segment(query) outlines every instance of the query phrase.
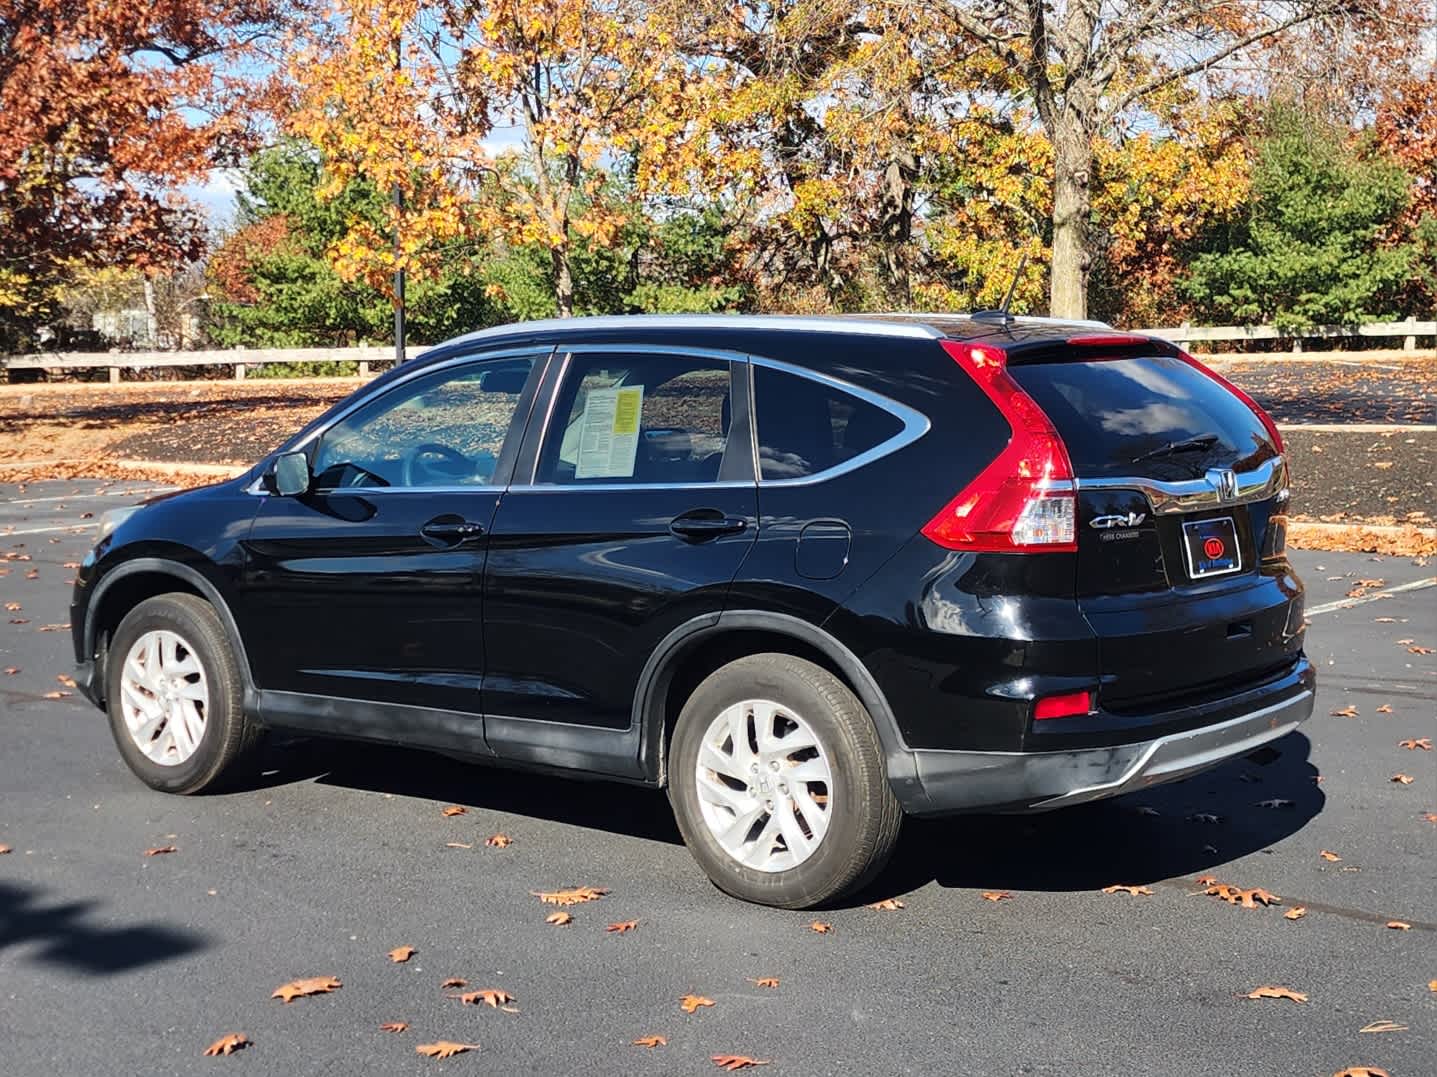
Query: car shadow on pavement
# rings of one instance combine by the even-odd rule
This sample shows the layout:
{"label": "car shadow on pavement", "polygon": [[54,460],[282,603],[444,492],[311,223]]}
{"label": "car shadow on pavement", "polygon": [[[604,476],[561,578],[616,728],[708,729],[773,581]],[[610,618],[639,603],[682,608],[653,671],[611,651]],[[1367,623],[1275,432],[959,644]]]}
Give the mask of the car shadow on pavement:
{"label": "car shadow on pavement", "polygon": [[660,790],[604,781],[601,794],[595,797],[593,780],[508,769],[488,763],[467,763],[430,752],[356,742],[315,740],[278,745],[267,754],[264,774],[253,788],[307,779],[343,787],[451,803],[475,810],[514,814],[674,844],[682,843],[666,797]]}
{"label": "car shadow on pavement", "polygon": [[1066,892],[1097,889],[1114,884],[1135,885],[1215,870],[1237,858],[1261,851],[1297,832],[1322,811],[1325,800],[1309,757],[1311,741],[1298,731],[1271,744],[1192,778],[1122,797],[1047,813],[908,820],[891,865],[867,888],[844,905],[855,905],[904,894],[935,880],[942,887]]}
{"label": "car shadow on pavement", "polygon": [[101,912],[101,902],[89,900],[55,904],[43,901],[43,892],[7,882],[0,883],[0,955],[10,947],[40,944],[26,959],[34,962],[64,967],[83,975],[107,975],[165,962],[198,950],[206,944],[200,936],[149,923],[123,927],[85,923],[86,919]]}

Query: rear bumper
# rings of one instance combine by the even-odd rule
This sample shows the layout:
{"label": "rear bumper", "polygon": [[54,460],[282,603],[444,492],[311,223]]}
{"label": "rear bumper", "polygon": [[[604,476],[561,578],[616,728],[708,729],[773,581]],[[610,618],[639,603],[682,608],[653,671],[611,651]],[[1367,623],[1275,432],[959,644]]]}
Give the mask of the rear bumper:
{"label": "rear bumper", "polygon": [[913,753],[914,779],[898,792],[906,810],[921,816],[983,810],[1042,811],[1128,793],[1189,776],[1235,756],[1243,755],[1292,731],[1312,713],[1316,688],[1309,676],[1300,692],[1214,724],[1174,733],[1149,740],[1106,747],[1049,752],[995,752],[920,750]]}

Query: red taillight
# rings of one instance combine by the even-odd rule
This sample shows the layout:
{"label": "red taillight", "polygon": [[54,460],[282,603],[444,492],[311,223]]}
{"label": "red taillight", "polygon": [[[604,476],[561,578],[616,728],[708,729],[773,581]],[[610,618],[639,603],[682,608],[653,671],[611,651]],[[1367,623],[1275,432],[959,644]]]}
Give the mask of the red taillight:
{"label": "red taillight", "polygon": [[1005,449],[922,529],[924,536],[948,549],[982,552],[1046,551],[1075,552],[1076,485],[1067,450],[1048,417],[1008,374],[1002,349],[985,344],[943,340],[942,345],[995,404],[1013,432]]}
{"label": "red taillight", "polygon": [[1044,697],[1037,700],[1034,711],[1034,718],[1038,720],[1071,717],[1090,714],[1093,710],[1091,691],[1082,691]]}
{"label": "red taillight", "polygon": [[1245,403],[1261,421],[1268,433],[1278,453],[1284,452],[1283,440],[1275,423],[1271,417],[1251,396],[1187,352],[1179,350],[1178,357],[1208,377],[1221,385]]}

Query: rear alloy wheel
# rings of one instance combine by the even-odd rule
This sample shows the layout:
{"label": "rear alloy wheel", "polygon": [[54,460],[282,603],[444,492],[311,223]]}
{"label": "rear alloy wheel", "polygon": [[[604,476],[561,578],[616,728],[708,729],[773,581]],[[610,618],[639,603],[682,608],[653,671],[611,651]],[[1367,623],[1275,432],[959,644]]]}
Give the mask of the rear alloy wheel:
{"label": "rear alloy wheel", "polygon": [[711,835],[733,859],[760,872],[782,872],[803,863],[816,851],[828,830],[833,780],[829,758],[817,736],[800,716],[772,700],[747,700],[728,707],[715,718],[704,735],[697,760],[695,779],[702,817]]}
{"label": "rear alloy wheel", "polygon": [[693,855],[719,887],[740,898],[779,907],[804,908],[826,903],[865,884],[888,860],[898,833],[902,813],[888,785],[881,746],[868,713],[848,688],[829,672],[805,660],[785,654],[761,654],[737,660],[714,672],[698,686],[679,715],[669,759],[670,796],[681,831]]}
{"label": "rear alloy wheel", "polygon": [[157,790],[187,794],[214,789],[241,771],[243,762],[258,742],[261,729],[242,713],[243,683],[239,665],[223,625],[213,607],[199,597],[184,592],[155,596],[136,605],[123,619],[110,641],[105,671],[105,698],[112,733],[122,757],[138,777]]}

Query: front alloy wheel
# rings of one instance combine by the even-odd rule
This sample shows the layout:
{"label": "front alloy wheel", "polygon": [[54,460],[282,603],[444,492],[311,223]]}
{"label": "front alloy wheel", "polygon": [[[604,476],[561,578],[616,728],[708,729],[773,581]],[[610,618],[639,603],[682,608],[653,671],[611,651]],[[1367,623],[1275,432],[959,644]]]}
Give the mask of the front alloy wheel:
{"label": "front alloy wheel", "polygon": [[174,631],[157,629],[144,632],[135,640],[124,660],[120,676],[120,706],[126,729],[137,748],[152,762],[162,766],[176,766],[185,763],[195,752],[204,736],[209,704],[207,678],[193,646]]}

